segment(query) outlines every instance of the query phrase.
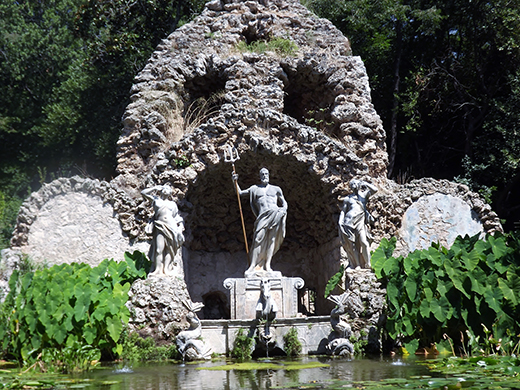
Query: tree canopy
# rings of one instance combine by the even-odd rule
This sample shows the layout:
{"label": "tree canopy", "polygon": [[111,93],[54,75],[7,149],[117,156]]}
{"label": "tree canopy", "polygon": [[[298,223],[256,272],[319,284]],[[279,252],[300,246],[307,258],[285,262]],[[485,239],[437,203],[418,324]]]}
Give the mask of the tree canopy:
{"label": "tree canopy", "polygon": [[116,144],[121,128],[121,118],[129,99],[129,93],[134,77],[144,65],[159,42],[180,25],[200,12],[204,3],[202,0],[138,0],[134,1],[118,0],[11,0],[0,2],[0,84],[2,91],[0,95],[0,228],[1,232],[0,247],[4,247],[10,234],[16,209],[27,194],[42,183],[57,176],[80,173],[101,178],[111,178],[115,169]]}
{"label": "tree canopy", "polygon": [[520,114],[518,109],[520,74],[520,2],[507,0],[480,1],[442,0],[312,0],[309,7],[320,16],[330,19],[351,41],[353,52],[364,60],[370,80],[375,108],[382,117],[387,134],[390,160],[389,176],[399,181],[426,176],[458,180],[483,194],[511,229],[520,216],[520,205],[517,200],[520,195],[520,146],[519,142]]}

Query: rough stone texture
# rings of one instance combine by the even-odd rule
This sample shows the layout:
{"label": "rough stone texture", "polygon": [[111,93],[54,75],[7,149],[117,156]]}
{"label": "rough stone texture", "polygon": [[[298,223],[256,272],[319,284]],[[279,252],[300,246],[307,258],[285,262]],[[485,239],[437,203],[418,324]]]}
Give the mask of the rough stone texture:
{"label": "rough stone texture", "polygon": [[[469,205],[460,199],[452,196],[437,193],[432,195],[426,195],[421,197],[408,208],[403,218],[399,235],[406,246],[404,249],[408,251],[413,251],[417,249],[425,249],[429,247],[432,241],[440,242],[443,246],[450,247],[458,235],[465,234],[472,236],[483,232],[482,224],[474,211],[470,209]],[[441,230],[437,227],[443,225],[446,227]]]}
{"label": "rough stone texture", "polygon": [[[284,345],[283,338],[292,328],[296,328],[298,334],[298,338],[302,345],[302,354],[324,354],[328,339],[332,331],[330,324],[330,320],[328,316],[319,316],[321,317],[298,318],[288,318],[278,319],[274,322],[270,324],[270,330],[274,336],[277,348],[283,349]],[[215,353],[222,354],[229,354],[233,348],[237,332],[240,328],[245,329],[249,337],[254,337],[257,332],[257,328],[258,322],[249,320],[202,320],[202,338],[210,345]]]}
{"label": "rough stone texture", "polygon": [[346,307],[345,321],[351,325],[353,337],[357,340],[366,340],[367,344],[366,348],[368,353],[378,353],[382,352],[382,345],[380,329],[382,324],[386,321],[385,313],[386,303],[386,289],[381,287],[381,283],[377,281],[376,276],[371,270],[358,268],[354,269],[347,269],[345,280],[345,291],[350,294]]}
{"label": "rough stone texture", "polygon": [[166,340],[170,339],[177,334],[180,330],[189,328],[185,318],[188,310],[182,302],[191,300],[185,283],[183,279],[178,277],[150,276],[145,280],[138,280],[134,282],[129,293],[129,300],[126,304],[130,311],[131,315],[129,326],[131,330],[138,331],[141,336],[145,337],[150,336],[157,340]]}
{"label": "rough stone texture", "polygon": [[59,179],[45,185],[26,200],[22,206],[18,218],[18,222],[11,242],[12,246],[29,255],[33,261],[44,262],[51,265],[67,262],[84,262],[95,267],[105,258],[123,259],[124,252],[138,250],[147,252],[148,244],[144,242],[132,242],[118,218],[117,209],[122,209],[121,204],[128,200],[125,193],[102,181],[74,177]]}
{"label": "rough stone texture", "polygon": [[[387,181],[380,192],[376,193],[369,201],[369,209],[377,221],[372,231],[374,238],[373,250],[383,237],[389,238],[395,235],[398,239],[395,255],[406,255],[412,248],[406,238],[408,234],[404,232],[403,223],[406,213],[411,214],[415,208],[420,207],[428,200],[440,199],[441,194],[448,196],[452,203],[456,203],[466,214],[465,222],[454,223],[453,219],[448,216],[448,210],[438,210],[437,221],[429,230],[431,237],[426,239],[423,235],[421,239],[425,246],[430,246],[428,240],[438,240],[444,245],[449,245],[457,235],[474,234],[478,233],[476,226],[481,225],[484,233],[492,233],[503,230],[498,217],[496,213],[492,211],[490,205],[484,202],[481,196],[469,190],[466,185],[455,183],[445,180],[437,180],[430,178],[423,178],[403,185],[399,185],[391,181]],[[468,223],[468,219],[473,221],[473,227]],[[450,206],[448,201],[444,206]],[[427,207],[434,207],[432,204]],[[438,200],[433,202],[438,204]]]}
{"label": "rough stone texture", "polygon": [[9,292],[9,283],[8,283],[14,269],[20,269],[22,266],[24,256],[21,251],[17,250],[9,249],[5,249],[0,252],[0,303],[4,301],[5,298]]}
{"label": "rough stone texture", "polygon": [[[329,21],[318,19],[296,1],[211,2],[197,19],[174,32],[160,45],[136,80],[132,90],[132,100],[124,116],[124,131],[118,143],[118,177],[113,181],[124,187],[129,195],[137,199],[142,188],[167,182],[172,184],[182,212],[186,214],[186,246],[189,251],[187,282],[193,299],[217,297],[223,292],[222,282],[227,277],[240,276],[247,264],[239,213],[231,179],[231,167],[221,160],[224,147],[230,143],[237,147],[241,157],[236,166],[243,189],[258,182],[258,170],[263,166],[269,167],[272,183],[281,187],[289,206],[286,240],[273,260],[273,268],[288,276],[301,276],[312,289],[323,291],[326,281],[339,267],[340,249],[330,249],[330,243],[337,241],[338,197],[348,193],[348,181],[354,177],[370,177],[372,181],[384,182],[387,160],[384,129],[371,101],[366,70],[360,58],[351,56],[349,42]],[[238,52],[237,43],[272,39],[279,37],[290,39],[299,47],[295,56],[285,56],[272,52],[262,54]],[[246,203],[244,211],[248,235],[253,231],[254,216]],[[198,115],[194,107],[201,107],[201,97],[211,103],[211,114]],[[225,263],[227,267],[208,270],[207,265]],[[330,254],[332,260],[323,267],[323,254]],[[318,266],[331,271],[324,274],[314,272]],[[318,304],[320,314],[328,313]],[[198,284],[205,288],[199,294]],[[143,229],[137,223],[134,230]],[[224,275],[236,271],[238,275]]]}

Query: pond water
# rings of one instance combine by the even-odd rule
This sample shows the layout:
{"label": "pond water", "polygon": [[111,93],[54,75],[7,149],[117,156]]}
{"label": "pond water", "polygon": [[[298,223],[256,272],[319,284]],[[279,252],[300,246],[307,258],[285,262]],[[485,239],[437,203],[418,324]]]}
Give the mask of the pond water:
{"label": "pond water", "polygon": [[424,375],[428,374],[428,370],[424,366],[418,365],[414,359],[405,360],[388,358],[374,359],[335,359],[306,357],[297,361],[303,364],[318,362],[325,364],[329,367],[311,368],[296,370],[246,370],[212,371],[201,369],[226,363],[222,361],[181,365],[169,363],[161,363],[126,366],[114,366],[92,371],[88,374],[89,384],[89,389],[120,390],[150,390],[154,389],[169,390],[186,390],[191,389],[202,390],[223,389],[227,390],[244,389],[269,389],[275,387],[294,386],[299,383],[325,382],[335,380],[354,382],[392,378],[407,378],[411,376]]}

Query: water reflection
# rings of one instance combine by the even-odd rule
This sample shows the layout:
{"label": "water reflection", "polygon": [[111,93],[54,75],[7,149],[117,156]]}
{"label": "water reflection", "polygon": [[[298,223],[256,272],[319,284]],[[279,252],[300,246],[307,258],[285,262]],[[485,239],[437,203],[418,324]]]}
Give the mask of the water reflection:
{"label": "water reflection", "polygon": [[89,378],[93,380],[94,386],[90,387],[108,390],[185,390],[191,389],[198,390],[202,389],[207,390],[220,389],[229,390],[248,389],[257,390],[270,389],[277,386],[287,386],[318,381],[326,381],[335,379],[352,382],[402,377],[406,378],[415,375],[423,375],[427,373],[427,369],[414,363],[414,360],[406,361],[391,359],[353,359],[303,358],[302,364],[318,360],[323,363],[329,364],[329,367],[298,370],[283,370],[217,371],[197,370],[198,367],[221,365],[225,362],[210,363],[186,364],[185,366],[163,363],[136,365],[129,367],[112,367],[90,373]]}

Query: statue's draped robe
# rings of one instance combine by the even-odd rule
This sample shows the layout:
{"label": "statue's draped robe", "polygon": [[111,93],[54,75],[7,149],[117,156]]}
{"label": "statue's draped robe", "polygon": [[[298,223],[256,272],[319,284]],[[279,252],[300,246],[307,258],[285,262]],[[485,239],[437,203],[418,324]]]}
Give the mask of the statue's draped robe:
{"label": "statue's draped robe", "polygon": [[349,218],[350,219],[344,218],[339,224],[340,237],[341,243],[347,254],[350,261],[354,261],[359,256],[361,264],[352,264],[355,266],[365,267],[370,264],[369,259],[363,259],[363,252],[361,246],[361,241],[359,237],[361,231],[365,232],[366,237],[369,242],[372,240],[368,227],[368,222],[371,217],[361,201],[354,199],[353,201],[357,203],[359,212]]}
{"label": "statue's draped robe", "polygon": [[265,210],[262,214],[258,215],[259,210],[256,208],[255,191],[250,191],[250,202],[254,213],[257,217],[254,227],[254,234],[252,244],[251,253],[258,251],[258,259],[251,259],[257,263],[251,266],[258,267],[265,267],[266,255],[270,249],[269,246],[273,244],[272,252],[272,256],[278,251],[285,237],[286,225],[286,216],[287,212],[283,208],[275,207],[271,209]]}
{"label": "statue's draped robe", "polygon": [[[176,254],[179,249],[184,244],[183,225],[183,219],[178,214],[174,216],[174,224],[169,224],[160,220],[154,220],[147,225],[146,230],[147,234],[153,233],[153,238],[150,250],[150,258],[155,260],[156,240],[157,235],[160,234],[164,237],[166,242],[165,251],[168,251],[173,262]],[[167,203],[156,210],[156,215],[160,215],[168,209],[169,205]]]}

